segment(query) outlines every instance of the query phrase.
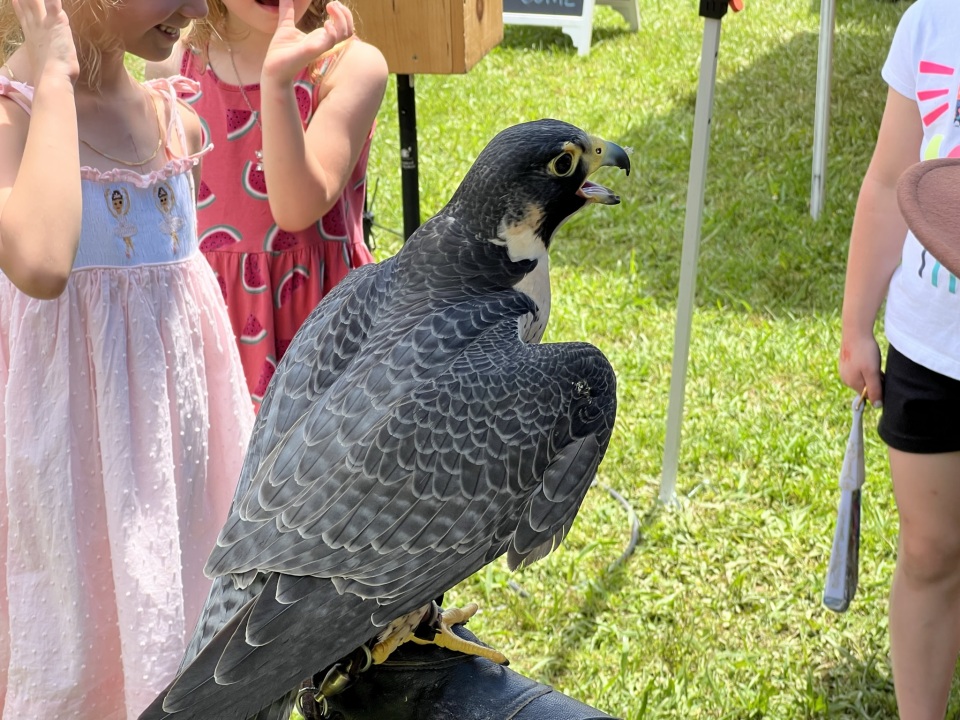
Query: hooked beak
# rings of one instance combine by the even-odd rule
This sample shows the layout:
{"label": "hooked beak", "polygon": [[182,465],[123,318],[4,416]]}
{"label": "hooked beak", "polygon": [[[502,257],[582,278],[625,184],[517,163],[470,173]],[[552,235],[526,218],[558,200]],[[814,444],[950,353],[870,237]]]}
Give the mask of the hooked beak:
{"label": "hooked beak", "polygon": [[[627,150],[616,144],[591,135],[592,146],[591,161],[588,176],[593,174],[599,167],[610,166],[620,168],[629,176],[631,166]],[[611,190],[601,185],[586,180],[578,191],[578,195],[589,202],[611,205],[619,204],[621,198]]]}

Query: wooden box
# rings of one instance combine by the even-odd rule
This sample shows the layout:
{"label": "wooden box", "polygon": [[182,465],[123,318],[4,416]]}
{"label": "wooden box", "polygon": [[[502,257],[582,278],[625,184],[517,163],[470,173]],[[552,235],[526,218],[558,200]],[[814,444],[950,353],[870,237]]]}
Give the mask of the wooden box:
{"label": "wooden box", "polygon": [[386,58],[390,72],[397,74],[444,74],[465,73],[503,38],[503,0],[351,0],[350,4],[355,16],[359,37],[379,48]]}

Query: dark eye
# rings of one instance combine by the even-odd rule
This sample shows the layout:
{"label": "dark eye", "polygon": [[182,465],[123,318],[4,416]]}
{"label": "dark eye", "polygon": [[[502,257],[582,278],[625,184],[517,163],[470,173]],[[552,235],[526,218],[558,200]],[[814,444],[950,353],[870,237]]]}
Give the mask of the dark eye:
{"label": "dark eye", "polygon": [[566,177],[571,173],[574,167],[574,159],[571,153],[567,152],[564,152],[552,161],[551,168],[555,174],[561,177]]}

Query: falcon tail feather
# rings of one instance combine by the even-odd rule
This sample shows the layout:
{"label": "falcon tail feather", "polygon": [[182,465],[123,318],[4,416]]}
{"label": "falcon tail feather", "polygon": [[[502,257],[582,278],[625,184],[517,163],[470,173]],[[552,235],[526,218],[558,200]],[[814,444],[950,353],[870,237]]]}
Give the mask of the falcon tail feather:
{"label": "falcon tail feather", "polygon": [[[377,602],[338,594],[331,583],[310,578],[314,585],[311,593],[299,592],[303,600],[287,604],[276,599],[276,592],[264,592],[256,601],[261,631],[269,626],[273,640],[265,645],[247,643],[248,625],[254,609],[253,601],[231,618],[165,691],[141,716],[139,720],[231,720],[271,716],[288,702],[303,679],[322,670],[375,635],[378,629],[370,623],[363,626],[343,622],[344,618],[358,614],[369,618]],[[238,692],[223,692],[224,686],[236,685]],[[338,633],[342,628],[350,628],[352,632]],[[254,643],[262,638],[253,637]]]}

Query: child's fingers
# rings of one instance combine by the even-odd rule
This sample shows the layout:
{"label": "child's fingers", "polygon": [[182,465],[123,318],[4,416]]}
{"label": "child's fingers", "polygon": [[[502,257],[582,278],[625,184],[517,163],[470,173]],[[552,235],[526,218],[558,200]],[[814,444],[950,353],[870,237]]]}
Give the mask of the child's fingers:
{"label": "child's fingers", "polygon": [[37,14],[35,10],[35,4],[34,0],[12,0],[12,7],[22,30],[27,23],[33,21]]}
{"label": "child's fingers", "polygon": [[866,391],[868,399],[874,407],[878,407],[882,404],[883,398],[883,389],[882,376],[880,372],[865,373],[864,380],[864,388]]}
{"label": "child's fingers", "polygon": [[278,9],[278,28],[291,27],[295,27],[296,21],[294,0],[279,0]]}
{"label": "child's fingers", "polygon": [[349,42],[349,38],[338,42],[323,28],[319,28],[304,36],[286,61],[290,67],[302,68],[321,61],[326,57],[335,53],[345,44]]}
{"label": "child's fingers", "polygon": [[344,39],[355,33],[353,17],[351,11],[336,0],[327,6],[328,19],[328,23],[333,23],[335,31],[332,35],[335,35],[337,41]]}
{"label": "child's fingers", "polygon": [[62,10],[62,5],[61,0],[44,0],[44,5],[46,12],[48,16],[54,16],[59,15]]}
{"label": "child's fingers", "polygon": [[11,5],[23,31],[26,35],[33,30],[52,29],[63,13],[62,0],[11,0]]}
{"label": "child's fingers", "polygon": [[342,20],[335,22],[328,21],[324,26],[333,43],[333,45],[351,36],[353,32],[352,24]]}
{"label": "child's fingers", "polygon": [[40,69],[49,65],[66,74],[72,81],[76,80],[78,69],[77,55],[67,15],[63,9],[61,0],[10,0],[24,37],[23,45],[33,67]]}
{"label": "child's fingers", "polygon": [[299,48],[299,54],[307,58],[307,62],[312,62],[331,50],[336,43],[336,39],[328,30],[327,25],[323,25],[325,26],[312,31],[303,38]]}

